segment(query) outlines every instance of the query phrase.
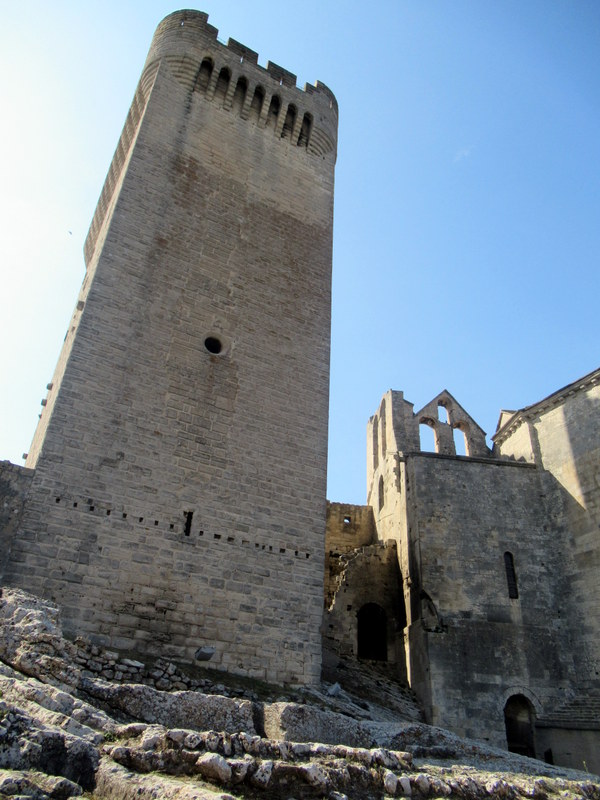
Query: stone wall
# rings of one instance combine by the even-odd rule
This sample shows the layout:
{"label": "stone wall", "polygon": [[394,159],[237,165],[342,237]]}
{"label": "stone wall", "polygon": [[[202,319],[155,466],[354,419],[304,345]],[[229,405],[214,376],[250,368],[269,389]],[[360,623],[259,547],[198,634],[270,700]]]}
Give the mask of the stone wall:
{"label": "stone wall", "polygon": [[325,551],[324,593],[326,609],[330,606],[339,584],[337,579],[343,567],[340,556],[351,552],[357,548],[372,544],[376,541],[376,534],[372,509],[368,506],[362,506],[327,502]]}
{"label": "stone wall", "polygon": [[375,660],[396,665],[396,676],[401,680],[406,679],[404,647],[404,630],[406,621],[401,590],[402,583],[399,571],[395,543],[366,545],[339,558],[339,572],[337,576],[332,601],[326,612],[323,623],[323,645],[330,653],[345,659],[361,658]]}
{"label": "stone wall", "polygon": [[208,665],[280,683],[311,684],[320,676],[329,359],[331,245],[337,106],[332,93],[322,84],[297,90],[294,76],[276,65],[258,66],[256,53],[234,41],[222,46],[204,13],[176,12],[159,25],[86,242],[87,272],[27,463],[37,468],[22,526],[4,580],[60,602],[68,635],[87,634],[100,647],[193,662],[199,653],[213,652]]}
{"label": "stone wall", "polygon": [[495,436],[497,451],[504,456],[535,462],[553,477],[557,490],[564,497],[565,511],[564,525],[567,532],[561,569],[569,586],[572,599],[570,613],[578,635],[578,682],[598,686],[600,682],[600,540],[598,533],[600,522],[600,374],[596,371],[516,415],[515,419]]}
{"label": "stone wall", "polygon": [[[538,469],[506,463],[444,458],[424,455],[411,457],[407,465],[408,481],[413,485],[411,530],[407,534],[413,556],[411,576],[413,604],[420,603],[418,628],[429,663],[429,672],[416,680],[421,686],[430,685],[431,719],[437,724],[445,724],[467,736],[488,738],[501,746],[505,740],[503,710],[507,697],[526,686],[539,700],[539,711],[555,701],[574,678],[573,648],[565,607],[569,590],[562,566],[561,549],[548,541],[549,505],[544,500],[553,490]],[[515,569],[516,591],[510,589],[507,558]]]}
{"label": "stone wall", "polygon": [[0,461],[0,574],[4,569],[7,562],[14,537],[21,524],[24,509],[28,494],[34,474],[34,470],[12,464],[8,461]]}

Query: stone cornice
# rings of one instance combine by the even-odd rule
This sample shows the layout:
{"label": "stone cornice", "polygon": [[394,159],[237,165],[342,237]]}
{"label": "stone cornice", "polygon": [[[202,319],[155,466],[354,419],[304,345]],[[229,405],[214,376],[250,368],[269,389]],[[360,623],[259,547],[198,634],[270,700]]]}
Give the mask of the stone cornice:
{"label": "stone cornice", "polygon": [[541,414],[559,405],[567,398],[600,382],[600,367],[572,383],[560,389],[538,402],[517,411],[491,438],[495,444],[500,444],[516,431],[522,423],[532,421]]}

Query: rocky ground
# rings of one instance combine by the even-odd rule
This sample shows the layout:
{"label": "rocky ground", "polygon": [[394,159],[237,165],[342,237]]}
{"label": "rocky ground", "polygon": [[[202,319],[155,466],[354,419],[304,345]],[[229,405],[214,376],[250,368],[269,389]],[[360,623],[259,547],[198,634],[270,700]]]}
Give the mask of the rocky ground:
{"label": "rocky ground", "polygon": [[424,725],[411,695],[381,673],[367,682],[348,664],[340,682],[324,684],[319,691],[294,695],[275,688],[218,676],[219,684],[212,684],[210,673],[187,675],[168,663],[145,665],[114,653],[99,653],[83,643],[70,643],[62,637],[57,607],[15,589],[3,589],[0,604],[0,797],[44,799],[79,797],[125,800],[167,799],[292,798],[296,800],[324,797],[334,800],[410,796],[414,798],[589,798],[600,800],[600,777],[559,768],[457,738],[448,732]]}

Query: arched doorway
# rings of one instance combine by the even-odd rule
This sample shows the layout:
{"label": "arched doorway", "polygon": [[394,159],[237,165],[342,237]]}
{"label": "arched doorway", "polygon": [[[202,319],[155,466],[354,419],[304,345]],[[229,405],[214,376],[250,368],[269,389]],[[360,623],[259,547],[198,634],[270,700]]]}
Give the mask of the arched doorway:
{"label": "arched doorway", "polygon": [[385,610],[376,603],[367,603],[359,609],[357,616],[357,652],[358,658],[383,661],[387,661],[387,616]]}
{"label": "arched doorway", "polygon": [[535,758],[534,733],[535,714],[532,704],[525,696],[520,694],[511,696],[507,701],[504,710],[507,743],[508,751]]}

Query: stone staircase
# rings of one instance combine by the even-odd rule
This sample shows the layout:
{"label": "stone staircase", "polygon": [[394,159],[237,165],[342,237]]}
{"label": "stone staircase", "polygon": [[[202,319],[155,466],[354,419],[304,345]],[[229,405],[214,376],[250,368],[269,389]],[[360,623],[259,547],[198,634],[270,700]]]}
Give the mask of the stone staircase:
{"label": "stone staircase", "polygon": [[573,728],[578,729],[600,730],[600,694],[585,693],[577,696],[554,708],[549,714],[539,717],[536,721],[536,726],[543,727]]}
{"label": "stone staircase", "polygon": [[[359,718],[385,722],[412,721],[420,722],[424,721],[423,711],[414,693],[407,684],[397,677],[395,665],[377,661],[341,659],[336,666],[324,669],[323,679],[334,686],[337,684],[347,695],[351,696],[355,708],[352,716]],[[339,708],[346,714],[350,711]]]}

